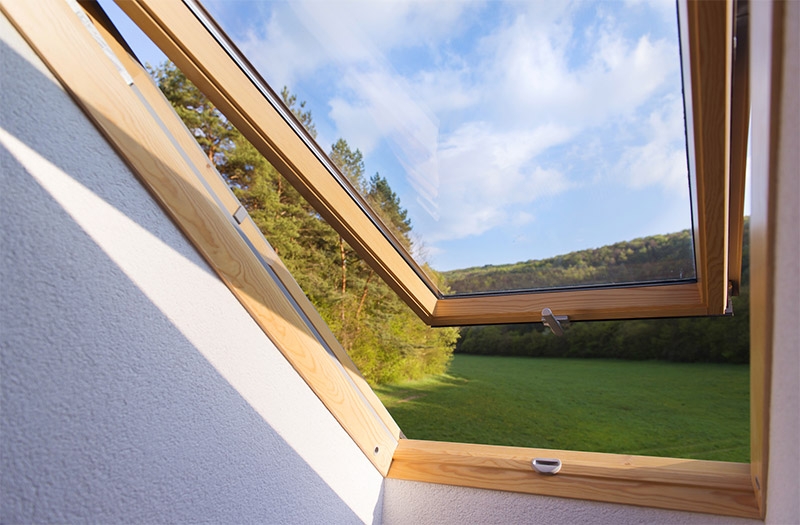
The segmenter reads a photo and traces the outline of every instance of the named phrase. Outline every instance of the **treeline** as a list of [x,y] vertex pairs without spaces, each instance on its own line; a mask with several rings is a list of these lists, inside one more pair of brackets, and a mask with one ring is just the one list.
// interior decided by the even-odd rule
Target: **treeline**
[[[749,363],[749,221],[745,220],[742,280],[740,295],[733,298],[734,317],[715,317],[612,321],[573,323],[560,338],[555,336],[540,323],[529,324],[467,327],[462,329],[455,353],[516,356],[594,358],[610,358],[636,360],[661,360],[687,362],[712,362]],[[648,244],[653,239],[668,238],[672,236],[659,236],[641,240]]]
[[[171,63],[166,63],[150,71],[160,88],[281,258],[368,381],[374,384],[417,378],[424,375],[444,372],[449,364],[459,331],[454,328],[430,328],[424,324],[277,171],[221,114],[191,82]],[[406,246],[411,249],[411,223],[399,199],[385,178],[377,173],[367,178],[362,153],[340,138],[332,147],[329,156]],[[312,136],[317,136],[311,112],[284,87],[281,94],[284,101]]]
[[688,229],[680,232],[625,241],[595,249],[588,249],[550,258],[502,265],[492,265],[442,272],[451,292],[456,293],[542,288],[584,285],[626,283],[688,278],[694,278],[692,238]]

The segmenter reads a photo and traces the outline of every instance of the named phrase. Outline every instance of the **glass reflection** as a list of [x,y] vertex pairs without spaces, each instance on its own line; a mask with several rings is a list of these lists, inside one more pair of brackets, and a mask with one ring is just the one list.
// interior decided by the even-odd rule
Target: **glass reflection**
[[207,9],[276,91],[286,86],[312,116],[318,142],[421,266],[443,273],[446,293],[469,293],[690,279],[695,277],[677,22],[674,2],[319,2],[260,2],[204,1]]

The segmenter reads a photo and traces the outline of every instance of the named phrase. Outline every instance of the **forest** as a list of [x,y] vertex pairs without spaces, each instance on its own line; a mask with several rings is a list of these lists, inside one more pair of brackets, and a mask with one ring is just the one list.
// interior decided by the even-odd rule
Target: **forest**
[[[446,372],[460,331],[456,328],[430,328],[421,321],[283,177],[173,64],[168,62],[150,69],[150,73],[211,161],[251,216],[367,380],[373,384],[401,381]],[[332,146],[329,155],[338,168],[362,194],[402,243],[410,250],[412,225],[398,197],[384,177],[377,173],[367,176],[362,153],[341,137]],[[285,87],[281,93],[283,101],[313,137],[317,137],[312,115]]]
[[[454,353],[543,357],[574,357],[746,363],[748,359],[748,317],[747,246],[745,242],[745,266],[740,296],[734,299],[735,317],[574,323],[562,337],[555,337],[540,324],[436,328],[427,327],[277,171],[173,64],[167,62],[149,71],[210,160],[268,240],[365,377],[371,384],[392,383],[446,372]],[[541,260],[457,270],[439,274],[426,267],[426,271],[450,293],[508,289],[688,278],[693,276],[691,235],[685,231],[643,238]],[[377,173],[368,177],[362,152],[340,137],[332,146],[328,155],[409,251],[413,249],[411,220],[386,178]],[[317,135],[311,113],[285,86],[281,93],[282,100],[313,137]]]
[[550,258],[502,265],[491,265],[441,272],[453,294],[463,293],[523,289],[537,289],[572,286],[674,280],[694,277],[692,238],[688,229],[680,232],[635,239],[597,248],[581,250]]
[[[745,217],[744,232],[742,278],[739,296],[732,298],[734,316],[586,322],[572,324],[561,337],[556,337],[540,323],[527,324],[463,327],[455,353],[490,355],[545,357],[606,358],[637,360],[662,360],[680,362],[721,362],[742,364],[749,362],[749,220]],[[604,253],[636,251],[635,246],[645,246],[653,252],[664,250],[669,259],[669,249],[684,250],[682,243],[674,243],[675,239],[690,238],[688,230],[675,234],[649,237],[594,250],[588,250],[536,262],[541,267],[560,266],[564,274],[569,274],[574,266],[562,265],[565,260],[580,261],[578,270],[595,274],[618,274],[613,267],[616,263],[604,262]],[[495,273],[484,267],[471,275],[486,282],[493,282],[494,276],[503,274],[504,267]]]

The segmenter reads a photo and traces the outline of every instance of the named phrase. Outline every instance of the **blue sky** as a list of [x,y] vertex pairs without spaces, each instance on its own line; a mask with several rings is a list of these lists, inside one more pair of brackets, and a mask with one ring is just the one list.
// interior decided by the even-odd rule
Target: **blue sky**
[[[340,136],[363,152],[368,176],[377,171],[388,179],[410,213],[418,257],[440,270],[536,259],[652,234],[676,231],[690,227],[690,217],[676,17],[674,2],[469,2],[465,1],[273,2],[206,0],[207,8],[277,92],[285,85],[311,108],[319,135],[317,140],[326,151]],[[133,39],[132,48],[146,61],[159,62],[162,58]]]

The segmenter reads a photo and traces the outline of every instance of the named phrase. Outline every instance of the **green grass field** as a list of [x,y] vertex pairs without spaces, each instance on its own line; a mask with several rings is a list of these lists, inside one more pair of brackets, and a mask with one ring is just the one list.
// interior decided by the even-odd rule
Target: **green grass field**
[[601,360],[526,358],[456,355],[447,375],[434,376],[421,381],[379,387],[376,391],[408,438],[477,443],[745,462],[749,461],[749,367],[742,365]]

